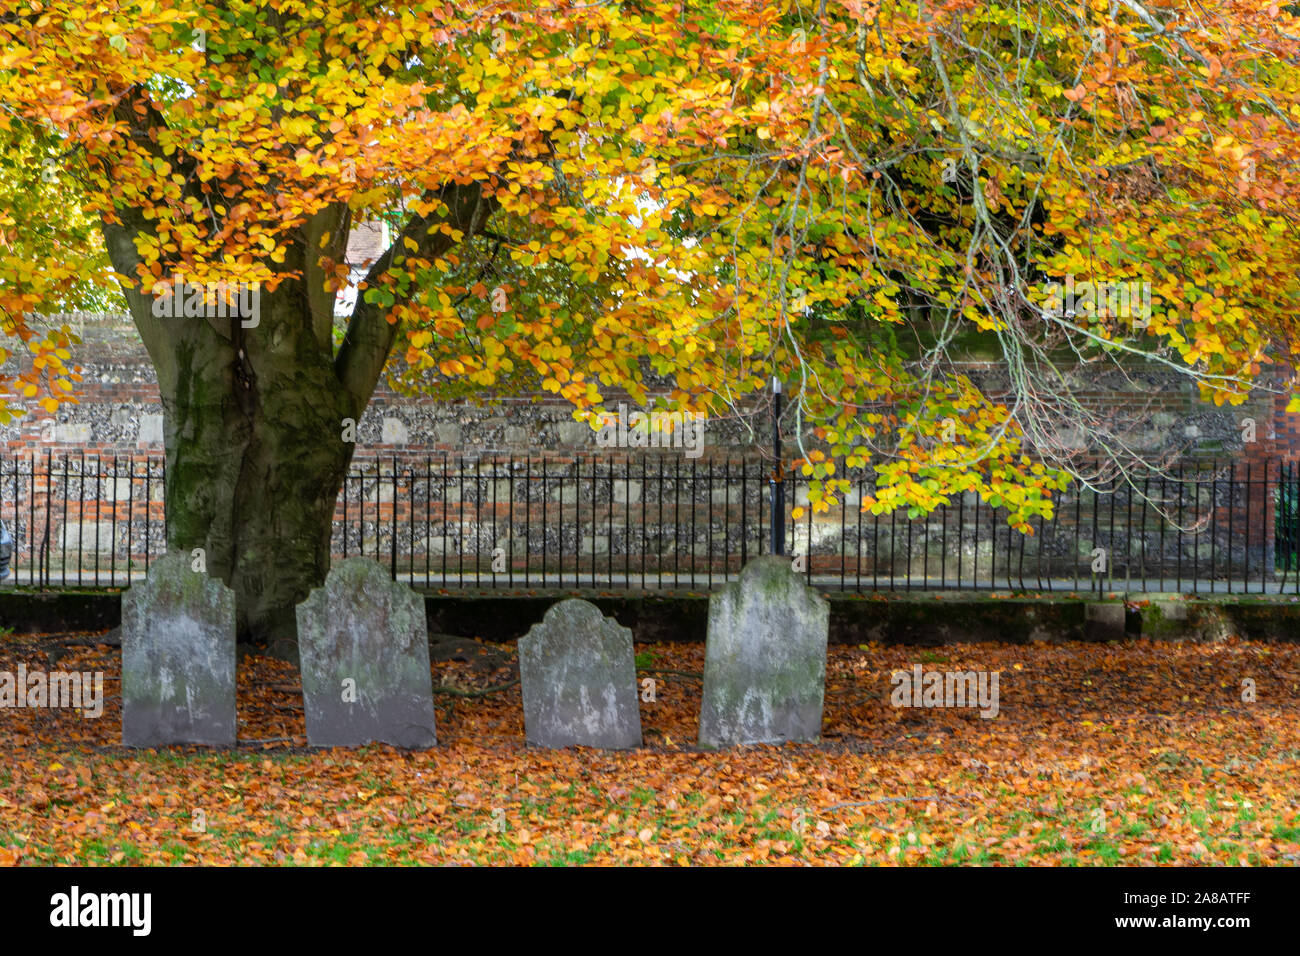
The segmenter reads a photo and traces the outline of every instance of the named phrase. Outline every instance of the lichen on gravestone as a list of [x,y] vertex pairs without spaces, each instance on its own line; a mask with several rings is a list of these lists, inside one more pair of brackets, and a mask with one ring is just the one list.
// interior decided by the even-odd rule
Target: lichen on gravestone
[[527,740],[531,745],[555,748],[586,746],[607,749],[626,749],[640,747],[642,740],[632,636],[631,630],[604,616],[597,607],[580,599],[568,599],[553,605],[517,644]]
[[311,746],[358,746],[377,741],[415,750],[435,746],[436,734],[424,599],[410,588],[391,579],[386,569],[371,559],[357,557],[335,564],[322,587],[316,589],[296,608],[307,733]]
[[805,585],[802,576],[792,570],[789,557],[765,556],[749,562],[736,580],[710,598],[699,734],[699,746],[712,748],[748,744],[796,742],[813,742],[819,739],[822,721],[829,617],[829,603]]
[[122,655],[123,745],[131,747],[151,747],[178,744],[234,745],[236,738],[235,689],[235,595],[223,582],[193,568],[189,554],[170,554],[152,563],[145,581],[133,585],[122,597]]

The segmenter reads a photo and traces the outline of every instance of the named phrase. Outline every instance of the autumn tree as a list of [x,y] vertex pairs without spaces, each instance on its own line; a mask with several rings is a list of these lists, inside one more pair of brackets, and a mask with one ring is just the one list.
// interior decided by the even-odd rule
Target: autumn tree
[[[60,178],[57,156],[63,141],[49,129],[35,124],[7,124],[0,123],[0,248],[0,293],[21,290],[23,307],[9,300],[11,311],[0,311],[0,331],[16,340],[17,351],[29,353],[31,360],[7,383],[0,374],[0,387],[6,384],[23,399],[38,401],[53,412],[61,400],[70,397],[78,375],[65,361],[71,358],[65,331],[38,319],[37,315],[56,314],[71,308],[106,308],[120,301],[120,292],[110,284],[112,278],[96,218],[85,213],[76,181]],[[22,408],[0,400],[0,423],[9,423]],[[15,350],[0,338],[0,365],[4,364]],[[46,262],[62,262],[63,269],[48,270]]]
[[[353,446],[344,439],[387,370],[399,385],[446,394],[538,387],[560,394],[588,421],[616,389],[643,401],[649,381],[668,381],[673,406],[717,413],[760,396],[774,373],[791,384],[798,427],[813,426],[822,447],[803,451],[817,509],[838,489],[829,455],[876,468],[878,493],[865,507],[923,512],[972,490],[1024,529],[1068,480],[1072,460],[1051,441],[1063,421],[1086,425],[1115,461],[1133,452],[1106,422],[1080,422],[1079,373],[1136,354],[1194,377],[1209,400],[1240,402],[1265,364],[1294,356],[1296,124],[1300,119],[1296,20],[1286,10],[1230,0],[1209,6],[1093,0],[899,2],[499,3],[480,9],[438,2],[27,0],[0,5],[0,135],[42,145],[100,230],[115,277],[156,368],[165,411],[169,546],[206,549],[208,567],[237,590],[242,633],[282,644],[293,640],[293,607],[328,570],[331,513]],[[13,333],[50,289],[85,280],[84,260],[47,253],[2,260],[0,312]],[[358,303],[337,335],[333,315],[349,228],[379,218],[394,224],[394,243],[371,265]],[[1149,282],[1151,310],[1055,308],[1050,283],[1067,275],[1086,282]],[[953,345],[967,328],[993,337],[1005,383],[985,388],[962,372]],[[49,403],[67,399],[76,383],[40,372],[21,385]],[[173,316],[168,291],[211,287],[205,308]],[[255,313],[217,307],[218,284],[257,294]],[[49,371],[62,345],[35,346]],[[11,214],[5,236],[33,225]]]

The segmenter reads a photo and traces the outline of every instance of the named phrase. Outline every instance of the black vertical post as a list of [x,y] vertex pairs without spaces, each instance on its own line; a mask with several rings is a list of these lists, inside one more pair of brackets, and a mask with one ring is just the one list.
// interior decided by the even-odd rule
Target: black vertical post
[[531,456],[527,455],[525,466],[525,552],[524,587],[528,586],[530,582],[531,544],[531,495],[532,485]]
[[[1100,506],[1099,491],[1093,490],[1092,542],[1094,551],[1099,548],[1099,510]],[[1090,587],[1100,595],[1103,589],[1105,569],[1114,557],[1107,551],[1103,551],[1103,566],[1102,577],[1098,577],[1097,573],[1093,571],[1093,581]]]
[[[690,492],[691,524],[691,546],[692,550],[691,563],[691,590],[695,589],[696,559],[697,552],[696,545],[696,530],[697,524],[696,507],[697,491],[696,460],[692,457]],[[711,510],[712,506],[712,463],[709,463],[707,476],[708,492],[710,531],[712,526]],[[724,526],[726,519],[726,508],[724,504]],[[708,557],[711,563],[712,556],[710,548]]]
[[[131,573],[134,569],[134,563],[131,559],[135,543],[135,459],[127,454],[126,461],[126,581],[130,583]],[[36,491],[35,478],[35,468],[32,468],[32,494]]]
[[548,555],[547,522],[547,480],[546,459],[544,455],[539,459],[541,470],[541,522],[542,556],[541,586],[546,587],[546,576]]
[[[414,466],[414,462],[409,462],[408,467],[408,488],[410,495],[410,499],[407,522],[408,528],[408,582],[411,586],[415,586],[415,496],[416,480]],[[397,505],[396,500],[394,504],[395,512]]]
[[855,564],[855,590],[860,592],[862,588],[862,572],[861,568],[862,552],[862,504],[861,499],[865,492],[865,478],[859,478],[859,485],[857,507],[857,536],[855,544],[856,559]]
[[1127,513],[1125,526],[1126,548],[1126,590],[1131,588],[1131,564],[1134,553],[1134,537],[1132,515],[1132,497],[1134,490],[1133,482],[1131,478],[1128,482],[1126,493],[1126,505]]
[[514,534],[514,493],[513,489],[515,469],[512,454],[508,461],[507,488],[508,510],[508,533],[507,578],[508,584],[513,588],[513,556]]
[[631,459],[626,457],[623,464],[625,493],[624,497],[625,519],[623,523],[624,554],[625,552],[624,568],[625,589],[631,589],[631,580],[634,567],[631,539],[633,523],[633,511],[630,499],[630,481]]
[[1249,562],[1250,548],[1251,511],[1251,463],[1247,460],[1245,481],[1246,485],[1245,514],[1244,529],[1245,535],[1244,558],[1245,562],[1244,575],[1245,583],[1243,587],[1243,591],[1249,592],[1250,578]]
[[[963,551],[962,546],[965,527],[964,522],[964,505],[965,491],[958,494],[958,505],[959,509],[957,539],[957,589],[961,590],[962,580]],[[978,554],[978,540],[976,536],[975,553]]]
[[1209,589],[1212,594],[1215,589],[1216,560],[1217,518],[1217,498],[1218,466],[1217,459],[1212,461],[1210,511],[1209,519],[1210,551]]
[[772,382],[774,404],[772,428],[773,450],[775,462],[770,482],[771,488],[771,553],[775,555],[784,555],[785,534],[784,527],[784,518],[785,514],[780,427],[780,420],[782,409],[782,389],[780,380],[774,376]]
[[1178,487],[1177,552],[1176,573],[1177,577],[1176,590],[1182,592],[1182,568],[1185,501],[1184,497],[1186,487],[1184,466],[1180,463],[1178,467],[1177,489]]
[[[1266,524],[1261,535],[1261,593],[1267,593],[1266,575],[1270,570],[1268,542],[1271,530],[1275,536],[1275,524],[1272,530]],[[1263,518],[1267,521],[1269,514],[1268,502],[1269,498],[1268,478],[1269,472],[1269,460],[1265,459],[1262,470],[1261,483]],[[1276,512],[1274,508],[1274,522],[1276,519]]]
[[[1044,526],[1044,518],[1040,513],[1039,518],[1039,525],[1036,551],[1037,563],[1037,571],[1036,575],[1038,590],[1043,591],[1043,558],[1045,537]],[[1051,568],[1049,562],[1048,573],[1048,588],[1050,591],[1051,585]]]
[[1142,514],[1140,520],[1142,531],[1142,591],[1147,590],[1147,567],[1146,563],[1147,547],[1147,511],[1149,500],[1150,477],[1148,473],[1144,478],[1144,485],[1142,495]]
[[[398,545],[397,506],[399,493],[398,480],[398,465],[395,452],[391,458],[392,504],[390,560],[390,576],[392,580],[397,581],[397,555]],[[379,514],[378,509],[380,496],[377,483],[377,509],[376,513],[377,535],[378,539]]]
[[641,560],[641,591],[646,590],[647,549],[648,542],[647,529],[648,467],[644,454],[641,458],[642,464],[641,487],[641,533],[640,538]]
[[[1291,518],[1291,537],[1287,537],[1287,554],[1296,554],[1295,546],[1296,532],[1300,527],[1300,518]],[[1295,488],[1296,475],[1297,469],[1295,463],[1287,463],[1287,480],[1291,483],[1291,489]],[[1295,581],[1295,593],[1300,595],[1300,564],[1297,563]],[[1249,588],[1249,580],[1246,587]]]
[[613,564],[612,560],[614,544],[613,539],[613,513],[615,497],[614,490],[614,478],[613,461],[607,463],[607,473],[609,493],[609,503],[607,517],[607,566],[608,586],[612,589],[614,585],[612,572]]
[[458,456],[459,495],[457,545],[458,557],[458,586],[463,589],[466,583],[464,570],[465,544],[465,485],[466,471],[463,456]]
[[[110,553],[110,586],[116,586],[116,552],[118,539],[117,532],[118,507],[117,502],[117,486],[119,469],[117,456],[115,453],[111,476],[112,488],[111,535],[112,549]],[[17,510],[17,477],[15,477],[15,537],[18,533]],[[127,558],[129,567],[129,540]],[[17,468],[17,459],[15,454],[15,464]]]
[[[847,554],[846,537],[847,503],[848,492],[846,491],[841,503],[841,521],[839,551],[840,561],[840,580],[841,592],[846,589],[846,566]],[[810,551],[811,549],[811,531],[810,533]],[[843,470],[847,474],[847,467]],[[809,573],[811,574],[811,565]]]
[[1231,595],[1233,582],[1232,551],[1232,545],[1234,541],[1233,531],[1236,489],[1235,462],[1229,462],[1228,493],[1228,506],[1227,517],[1228,523],[1227,540],[1228,544],[1227,555],[1227,591]]
[[449,483],[448,458],[445,451],[442,457],[442,561],[442,586],[446,588],[447,574],[447,556],[448,534],[448,499]]
[[[674,457],[674,507],[673,511],[674,521],[674,588],[680,588],[679,575],[680,540],[681,529],[679,493],[680,493],[680,459]],[[695,543],[692,536],[691,544],[693,555]]]
[[78,586],[82,585],[82,566],[84,562],[84,545],[85,483],[85,455],[84,450],[80,453],[78,482],[79,488],[78,523]]
[[[714,464],[711,460],[707,465],[706,488],[708,507],[705,513],[706,517],[706,530],[707,552],[706,570],[710,591],[712,587],[713,567],[713,480]],[[730,464],[729,460],[724,463],[724,504],[722,522],[722,527],[724,542],[729,542],[730,504],[729,500]],[[693,491],[692,502],[692,542],[695,538],[695,502]],[[695,589],[694,564],[693,558],[691,588]],[[724,543],[724,559],[727,551]],[[694,475],[694,460],[692,466]]]
[[664,545],[663,522],[664,500],[664,479],[663,456],[656,456],[658,460],[657,472],[658,522],[656,547],[657,559],[657,587],[662,590],[663,584],[663,575],[665,562],[663,551]]
[[[431,568],[431,524],[432,498],[432,478],[431,457],[426,453],[426,464],[425,485],[426,489],[425,500],[425,584],[426,591],[430,588]],[[346,538],[346,519],[344,526]],[[414,507],[414,500],[411,506]]]
[[[65,453],[62,459],[63,470],[62,499],[62,531],[60,545],[60,557],[62,584],[67,586],[67,540],[69,528],[67,513],[68,509],[69,487],[69,456]],[[147,502],[151,499],[147,492],[146,497],[146,543],[148,539],[148,517]],[[80,533],[80,518],[79,520],[79,535]],[[80,556],[80,542],[78,546]],[[54,488],[51,484],[51,493]]]

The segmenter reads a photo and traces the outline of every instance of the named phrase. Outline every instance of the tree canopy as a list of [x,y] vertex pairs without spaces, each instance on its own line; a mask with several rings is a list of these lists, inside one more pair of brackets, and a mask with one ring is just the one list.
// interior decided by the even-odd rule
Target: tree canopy
[[[0,8],[0,134],[8,150],[0,178],[0,315],[9,334],[29,336],[23,313],[106,280],[87,221],[102,221],[102,241],[155,364],[175,363],[180,338],[148,309],[156,283],[241,283],[292,296],[301,308],[268,321],[268,350],[292,337],[327,355],[346,408],[359,415],[389,361],[404,384],[444,394],[539,386],[572,402],[577,417],[594,417],[618,391],[643,401],[651,381],[669,381],[674,406],[718,414],[763,392],[773,374],[788,382],[801,425],[814,427],[825,448],[804,453],[806,472],[835,486],[831,456],[877,467],[879,491],[868,507],[928,510],[956,491],[975,490],[1021,527],[1050,508],[1070,461],[1052,448],[1055,431],[1086,414],[1073,395],[1091,368],[1137,355],[1195,377],[1208,400],[1239,403],[1269,363],[1292,367],[1297,299],[1295,219],[1300,23],[1289,11],[1250,0],[1198,3],[1089,0],[879,2],[856,0],[487,4],[202,0],[12,0]],[[334,335],[333,297],[347,276],[343,245],[353,223],[380,219],[393,223],[394,244],[374,263],[343,335]],[[1149,283],[1150,312],[1052,309],[1050,285],[1066,276],[1077,282]],[[22,388],[52,405],[74,394],[58,334],[30,336],[43,365]],[[964,372],[952,343],[967,328],[994,336],[1003,383],[985,388]],[[1129,453],[1121,433],[1095,417],[1087,424],[1116,458]]]

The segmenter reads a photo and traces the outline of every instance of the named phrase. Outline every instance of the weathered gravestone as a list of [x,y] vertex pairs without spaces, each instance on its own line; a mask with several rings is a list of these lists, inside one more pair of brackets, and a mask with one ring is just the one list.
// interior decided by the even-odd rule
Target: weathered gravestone
[[236,628],[234,592],[217,579],[192,569],[190,555],[170,554],[152,563],[145,582],[134,584],[122,597],[122,667],[123,745],[130,747],[151,747],[185,743],[232,747],[236,740]]
[[768,555],[749,562],[738,579],[710,598],[699,737],[702,748],[744,744],[817,741],[822,722],[829,613],[829,604],[807,586],[791,568],[790,559]]
[[610,749],[636,748],[642,744],[632,633],[585,600],[571,599],[554,604],[517,644],[527,739],[534,746],[561,748],[574,745]]
[[358,746],[375,741],[413,749],[436,745],[435,720],[424,602],[411,588],[393,581],[381,565],[367,558],[350,558],[333,567],[324,583],[296,608],[307,736],[311,746]]

